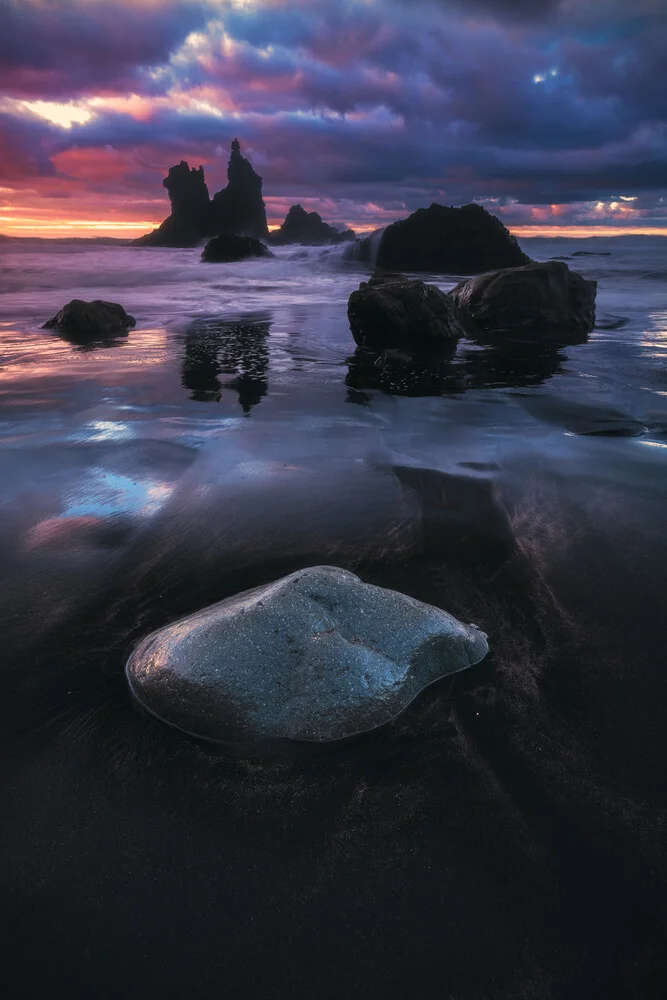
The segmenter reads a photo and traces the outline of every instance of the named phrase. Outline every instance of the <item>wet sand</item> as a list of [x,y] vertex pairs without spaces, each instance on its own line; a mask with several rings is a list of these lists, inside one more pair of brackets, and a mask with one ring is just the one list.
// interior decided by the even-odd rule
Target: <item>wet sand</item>
[[[168,324],[156,322],[164,289],[154,287],[144,322],[131,296],[148,303],[146,286],[116,296],[141,322],[125,341],[84,350],[36,330],[35,313],[63,292],[49,289],[17,321],[3,311],[5,354],[1,464],[0,564],[4,691],[1,733],[5,806],[1,829],[4,996],[29,998],[54,989],[74,997],[231,996],[482,998],[662,998],[667,990],[664,844],[667,677],[664,668],[664,598],[667,591],[665,310],[653,280],[636,277],[665,267],[661,257],[630,265],[617,254],[575,265],[618,270],[600,289],[600,315],[623,313],[623,327],[596,331],[588,344],[532,359],[490,355],[466,343],[441,378],[391,370],[378,384],[348,362],[354,351],[339,308],[358,275],[321,266],[312,281],[314,302],[290,287],[277,299],[271,271],[262,272],[264,313],[253,309],[249,290],[232,324],[216,334],[178,300]],[[320,561],[344,566],[370,582],[399,589],[479,625],[489,634],[493,653],[483,664],[427,690],[400,719],[377,732],[329,748],[286,747],[278,754],[232,755],[179,734],[138,711],[129,699],[122,667],[137,640],[153,629],[235,592]]]

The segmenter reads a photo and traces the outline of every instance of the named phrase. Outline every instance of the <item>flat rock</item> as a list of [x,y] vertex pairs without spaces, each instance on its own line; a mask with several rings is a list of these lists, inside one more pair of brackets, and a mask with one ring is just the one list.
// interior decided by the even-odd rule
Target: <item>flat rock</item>
[[368,282],[362,282],[357,290],[350,295],[348,303],[348,318],[355,341],[360,346],[371,350],[404,349],[410,352],[420,353],[437,351],[448,346],[455,346],[458,339],[465,334],[458,308],[451,298],[435,286],[419,280],[412,280],[401,274],[378,272],[374,273]]
[[595,304],[597,283],[584,278],[561,261],[553,260],[543,263],[532,263],[525,266],[494,271],[470,279],[456,286],[450,293],[451,298],[462,311],[469,316],[479,329],[498,336],[511,335],[527,335],[527,339],[535,342],[545,339],[574,343],[584,340],[595,324]]
[[149,635],[136,648],[125,667],[130,687],[139,703],[166,723],[190,734],[219,742],[269,742],[282,739],[327,743],[379,727],[400,714],[425,687],[442,677],[469,668],[489,652],[485,634],[473,625],[465,625],[447,613],[398,592],[363,583],[357,576],[337,567],[319,566],[302,570],[270,584],[236,595]]
[[86,301],[75,299],[65,305],[58,313],[43,324],[43,329],[53,329],[73,336],[93,338],[134,327],[137,320],[128,314],[121,305],[101,300]]
[[202,251],[201,258],[204,262],[221,263],[233,262],[255,257],[268,257],[272,255],[266,246],[259,240],[252,237],[235,235],[229,233],[219,235],[209,240]]

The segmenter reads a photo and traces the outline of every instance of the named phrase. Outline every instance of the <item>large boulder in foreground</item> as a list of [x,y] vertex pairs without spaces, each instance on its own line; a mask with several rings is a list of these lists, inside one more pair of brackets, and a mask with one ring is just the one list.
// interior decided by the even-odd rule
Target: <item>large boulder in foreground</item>
[[355,341],[361,347],[378,351],[396,349],[405,350],[411,353],[435,353],[456,345],[457,340],[465,334],[457,307],[449,296],[436,287],[418,280],[412,280],[401,274],[378,272],[374,273],[368,282],[362,282],[357,290],[350,295],[348,303],[348,318]]
[[571,343],[583,340],[595,325],[595,304],[597,284],[570,270],[564,262],[551,260],[545,263],[532,263],[523,267],[500,270],[478,276],[461,283],[450,292],[452,300],[474,323],[480,330],[497,336],[510,335],[522,335],[530,340],[548,339]]
[[485,634],[473,625],[466,625],[445,612],[397,592],[362,583],[356,575],[335,567],[321,566],[301,570],[271,584],[234,596],[148,636],[137,647],[125,668],[131,690],[141,705],[170,725],[199,737],[222,742],[293,740],[327,743],[377,728],[400,714],[425,687],[443,676],[461,671],[480,661],[489,652]]
[[320,215],[314,211],[309,213],[298,203],[290,208],[284,221],[280,228],[272,233],[270,237],[271,241],[276,244],[328,245],[355,240],[355,234],[352,229],[339,230],[323,221]]
[[374,264],[384,269],[413,272],[422,271],[435,273],[470,274],[500,268],[520,266],[530,262],[530,258],[521,250],[516,240],[498,218],[488,212],[480,205],[474,203],[460,207],[448,207],[434,203],[428,208],[420,209],[405,219],[391,224],[380,233],[359,240],[349,254],[363,261],[376,253]]
[[222,234],[208,241],[202,252],[201,259],[207,262],[225,263],[238,261],[254,257],[268,257],[272,255],[266,246],[260,241],[252,237],[229,234]]
[[135,318],[129,315],[120,304],[99,300],[87,301],[75,299],[65,305],[58,313],[43,324],[43,329],[53,329],[77,338],[95,338],[123,331],[135,326],[136,322]]

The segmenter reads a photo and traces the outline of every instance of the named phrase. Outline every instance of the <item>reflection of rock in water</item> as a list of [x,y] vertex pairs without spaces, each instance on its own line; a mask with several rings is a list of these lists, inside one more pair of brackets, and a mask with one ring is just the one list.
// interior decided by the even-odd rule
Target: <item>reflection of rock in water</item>
[[[223,387],[237,391],[242,411],[247,415],[268,391],[267,373],[269,362],[269,354],[266,339],[270,331],[271,322],[264,319],[248,317],[235,321],[214,318],[199,320],[190,327],[186,335],[182,371],[182,385],[191,392],[191,399],[199,401],[220,401]],[[236,376],[230,381],[220,380],[220,375]]]
[[539,347],[530,348],[522,345],[517,347],[478,349],[466,349],[453,360],[439,361],[417,361],[390,353],[377,354],[359,349],[347,361],[349,371],[344,383],[348,388],[348,401],[364,404],[369,401],[364,391],[374,390],[393,395],[414,396],[436,396],[446,392],[459,393],[469,389],[492,388],[515,388],[538,385],[559,372],[566,358],[562,351],[555,348]]

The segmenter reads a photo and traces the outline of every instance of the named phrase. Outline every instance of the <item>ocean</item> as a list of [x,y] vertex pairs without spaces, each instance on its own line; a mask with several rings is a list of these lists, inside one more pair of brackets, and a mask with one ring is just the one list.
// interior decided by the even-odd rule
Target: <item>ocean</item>
[[[586,343],[576,347],[498,350],[462,340],[454,358],[430,369],[391,359],[370,367],[358,357],[345,315],[348,295],[369,272],[343,258],[344,248],[279,248],[274,258],[219,265],[201,263],[198,250],[154,249],[91,241],[10,241],[0,247],[0,625],[3,647],[1,856],[4,996],[33,997],[57,984],[72,997],[197,996],[214,991],[232,997],[520,998],[663,997],[667,992],[665,893],[667,494],[667,238],[624,236],[588,239],[522,239],[522,248],[537,261],[558,257],[598,284],[597,325]],[[238,591],[317,562],[345,566],[371,582],[394,587],[478,624],[489,634],[491,657],[478,667],[431,687],[390,726],[322,752],[298,747],[277,757],[235,755],[188,738],[139,713],[127,694],[123,669],[132,647],[148,631]],[[138,323],[127,335],[81,345],[40,327],[74,297],[119,301]],[[460,278],[426,276],[446,291]]]

